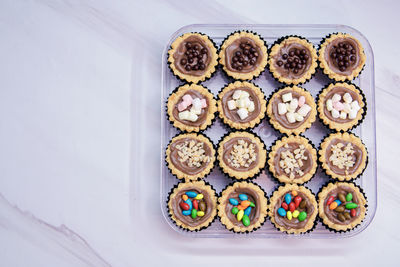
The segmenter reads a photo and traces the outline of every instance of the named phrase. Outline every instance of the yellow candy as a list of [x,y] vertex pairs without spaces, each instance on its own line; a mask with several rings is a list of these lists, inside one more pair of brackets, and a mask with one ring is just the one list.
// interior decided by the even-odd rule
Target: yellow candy
[[298,192],[297,194],[297,191],[294,190],[291,192],[293,197],[297,196]]
[[242,220],[244,213],[243,209],[242,211],[241,209],[237,214],[237,220],[240,221]]
[[188,198],[188,197],[185,193],[183,196],[182,194],[182,198],[185,202]]
[[197,214],[197,216],[201,217],[204,216],[204,211],[198,211]]
[[287,215],[288,220],[291,220],[292,218],[292,212],[291,211],[287,211],[286,215]]
[[296,218],[299,216],[299,211],[297,210],[295,210],[292,215],[295,219]]
[[199,194],[193,199],[199,200],[203,199],[203,194]]

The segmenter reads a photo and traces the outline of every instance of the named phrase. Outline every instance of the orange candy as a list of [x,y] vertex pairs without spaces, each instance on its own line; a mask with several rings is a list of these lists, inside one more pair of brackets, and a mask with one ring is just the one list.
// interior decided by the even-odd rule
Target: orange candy
[[293,197],[297,196],[298,192],[297,194],[297,191],[294,190],[291,192]]
[[333,202],[329,205],[329,209],[332,210],[334,210],[338,205],[339,204],[335,201]]
[[244,201],[243,201],[239,204],[244,207],[245,210],[250,204],[250,201],[246,200]]
[[244,208],[241,204],[236,207],[240,210],[244,210],[245,208],[245,206]]
[[182,194],[182,198],[185,202],[188,198],[188,197],[185,193],[183,196]]

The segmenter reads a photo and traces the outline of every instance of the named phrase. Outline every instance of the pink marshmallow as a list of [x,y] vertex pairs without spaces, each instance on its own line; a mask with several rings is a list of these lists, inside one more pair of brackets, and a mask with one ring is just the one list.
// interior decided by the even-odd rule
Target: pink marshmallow
[[193,100],[191,96],[187,94],[182,97],[183,101],[187,103],[189,107],[190,104],[191,105]]
[[207,106],[207,104],[206,99],[201,99],[202,108],[206,108]]
[[301,107],[305,104],[305,97],[304,96],[300,96],[298,100],[298,106]]
[[188,106],[186,102],[182,102],[178,104],[178,111],[180,112],[186,109]]
[[340,102],[334,102],[333,105],[334,109],[337,109],[335,110],[340,111],[344,109],[344,105]]

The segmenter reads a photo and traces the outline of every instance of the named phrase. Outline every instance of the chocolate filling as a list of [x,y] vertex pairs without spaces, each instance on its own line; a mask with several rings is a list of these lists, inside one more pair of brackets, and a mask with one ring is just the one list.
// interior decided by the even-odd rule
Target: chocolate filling
[[[283,103],[282,98],[283,95],[287,93],[292,93],[292,97],[294,98],[298,98],[302,95],[297,92],[290,90],[285,90],[281,92],[280,91],[279,95],[275,95],[272,104],[272,109],[273,115],[276,121],[284,127],[288,129],[295,129],[302,125],[303,123],[307,121],[307,120],[310,115],[311,111],[305,116],[303,121],[297,121],[293,123],[289,123],[285,114],[281,115],[278,112],[278,105],[279,103]],[[296,111],[300,108],[298,107]]]
[[228,160],[231,156],[231,152],[234,148],[234,147],[240,139],[243,140],[249,145],[253,143],[253,142],[254,141],[247,137],[234,137],[225,142],[223,146],[223,160],[225,164],[236,171],[245,172],[254,168],[258,165],[259,157],[259,150],[258,146],[254,142],[255,148],[254,150],[256,154],[256,160],[252,162],[249,166],[250,167],[241,166],[237,168],[232,166],[230,162]]
[[[221,101],[222,105],[223,113],[225,117],[234,122],[246,123],[251,121],[255,119],[259,116],[261,108],[259,99],[251,88],[246,87],[242,87],[240,88],[236,88],[233,90],[231,90],[224,94]],[[254,102],[254,111],[249,113],[248,117],[244,118],[246,119],[241,119],[239,115],[237,114],[238,108],[237,108],[233,110],[229,110],[227,102],[233,99],[232,97],[236,90],[240,90],[248,92],[250,96],[250,100]]]
[[278,225],[283,226],[288,229],[300,229],[305,227],[312,214],[314,213],[314,206],[312,203],[305,194],[300,191],[297,191],[299,196],[302,198],[302,201],[305,201],[305,207],[304,209],[300,208],[300,206],[295,209],[299,211],[300,212],[304,211],[308,214],[305,220],[300,222],[297,218],[292,218],[290,221],[286,216],[284,217],[280,216],[277,211],[285,200],[285,196],[287,193],[291,194],[291,191],[286,191],[277,201],[274,209],[274,213],[275,221]]
[[[225,50],[225,63],[227,69],[232,72],[247,73],[254,71],[258,67],[262,60],[263,56],[262,51],[253,39],[246,37],[242,37],[233,41]],[[250,52],[250,50],[254,48],[254,52]],[[248,53],[243,51],[249,51]]]
[[[207,106],[206,108],[202,108],[197,120],[193,122],[188,120],[180,120],[179,117],[178,104],[183,101],[182,100],[183,96],[176,102],[174,107],[172,113],[175,119],[176,120],[184,124],[189,126],[198,127],[202,125],[206,120],[208,112],[209,104],[208,98],[204,96],[199,92],[195,90],[188,90],[184,95],[188,94],[189,95],[193,98],[207,99],[206,100]],[[191,105],[185,110],[190,110],[192,106]]]
[[344,38],[337,38],[330,42],[327,46],[325,50],[324,58],[330,69],[336,73],[343,75],[351,75],[354,69],[358,67],[360,63],[360,54],[361,52],[357,42],[351,38],[346,37]]
[[274,61],[274,65],[278,73],[283,77],[290,79],[297,79],[303,76],[309,69],[312,63],[312,59],[310,51],[306,47],[301,44],[297,43],[287,43],[280,47],[279,52],[273,57]]
[[[286,144],[289,146],[286,148],[283,146],[278,149],[275,156],[274,161],[274,165],[276,174],[280,176],[280,175],[284,175],[289,177],[285,172],[280,166],[281,153],[288,150],[294,154],[294,150],[298,149],[300,145],[299,143],[291,142]],[[311,170],[313,166],[313,162],[311,154],[309,150],[305,148],[305,151],[304,156],[307,157],[307,160],[302,160],[303,162],[303,166],[299,168],[294,169],[295,178],[293,179],[297,179],[300,178],[306,174]],[[304,173],[301,177],[297,172],[296,172],[299,169]]]
[[210,63],[212,57],[210,50],[207,45],[202,39],[197,36],[190,36],[180,43],[173,56],[174,58],[174,65],[181,73],[194,76],[201,76],[205,73],[207,68]]
[[249,216],[250,221],[250,225],[252,225],[256,222],[257,222],[260,216],[260,198],[256,191],[250,188],[237,188],[232,192],[231,192],[226,200],[225,205],[225,212],[230,221],[236,226],[243,227],[244,227],[242,222],[237,220],[237,217],[231,211],[234,206],[229,202],[230,197],[231,198],[238,199],[239,194],[245,194],[248,196],[248,200],[254,203],[256,207],[252,207],[251,212]]
[[323,102],[324,108],[324,113],[325,115],[328,119],[337,123],[346,123],[351,121],[354,120],[347,117],[345,118],[347,119],[337,118],[333,118],[331,112],[327,110],[326,102],[327,100],[332,98],[334,94],[339,94],[343,99],[343,97],[345,93],[349,93],[351,96],[353,100],[357,100],[358,103],[359,101],[359,97],[357,93],[347,88],[338,86],[331,89],[327,94],[324,99],[324,104]]
[[[329,159],[332,153],[331,149],[333,145],[335,145],[339,143],[343,143],[344,145],[345,146],[351,142],[346,141],[338,138],[335,138],[330,142],[326,149],[326,155],[325,153],[326,162],[330,170],[339,175],[346,175],[346,168],[341,169],[333,164]],[[350,175],[356,172],[362,163],[363,153],[362,149],[357,146],[353,144],[352,144],[354,152],[352,156],[354,162],[355,162],[353,166],[347,169],[347,175]]]
[[[213,209],[215,209],[214,203],[212,203],[209,193],[205,190],[194,187],[189,187],[181,191],[176,194],[175,198],[171,199],[171,203],[172,211],[176,218],[183,223],[188,226],[195,227],[203,223],[210,218],[211,213]],[[181,206],[180,208],[179,203],[183,201],[182,199],[182,195],[187,194],[185,193],[189,191],[193,191],[197,193],[198,194],[203,194],[203,200],[205,201],[206,205],[206,209],[204,213],[204,216],[197,216],[194,220],[190,215],[186,216],[184,214],[183,216]]]

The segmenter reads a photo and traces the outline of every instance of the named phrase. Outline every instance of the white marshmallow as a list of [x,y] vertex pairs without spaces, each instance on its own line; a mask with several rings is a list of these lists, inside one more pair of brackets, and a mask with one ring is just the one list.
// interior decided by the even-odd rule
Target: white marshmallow
[[247,108],[249,112],[253,112],[255,110],[255,106],[253,101],[250,101],[250,104]]
[[296,112],[299,114],[304,117],[311,111],[311,106],[307,105],[309,104],[305,104]]
[[201,111],[202,105],[201,100],[198,98],[194,98],[192,102],[192,107],[196,110],[200,109]]
[[293,98],[290,103],[289,105],[290,105],[291,110],[296,110],[298,106],[298,99],[294,98]]
[[342,119],[346,119],[347,115],[348,114],[344,111],[341,111],[340,114],[340,118]]
[[197,121],[198,117],[197,115],[191,112],[189,112],[189,115],[188,120],[193,122]]
[[229,111],[230,110],[232,110],[236,109],[236,104],[235,100],[229,100],[227,103]]
[[240,108],[237,112],[237,113],[242,120],[248,117],[248,113],[247,109],[243,108]]
[[190,113],[197,114],[195,115],[200,115],[201,113],[201,108],[197,109],[193,106],[192,107],[190,111]]
[[233,95],[232,98],[236,100],[237,99],[239,99],[242,93],[242,91],[240,90],[236,90]]
[[286,104],[284,103],[278,103],[278,114],[281,115],[285,114],[287,111]]
[[288,102],[292,100],[292,93],[287,93],[283,95],[282,96],[282,101],[284,102]]
[[326,106],[328,111],[331,111],[333,108],[333,103],[332,99],[328,99],[326,102]]
[[343,104],[344,108],[343,111],[347,113],[349,113],[351,108],[349,103],[345,103]]
[[242,99],[245,98],[249,98],[250,96],[250,94],[249,93],[245,91],[241,91],[240,99],[241,97]]
[[295,116],[293,112],[288,112],[287,114],[286,112],[286,117],[289,122],[290,123],[294,123],[296,121]]
[[286,103],[286,107],[288,112],[295,112],[295,110],[291,108],[290,104],[288,103]]
[[251,100],[247,97],[245,98],[243,98],[244,103],[244,107],[247,108],[249,107]]
[[332,117],[335,118],[339,118],[340,114],[339,111],[338,111],[335,109],[334,108],[331,112]]
[[349,119],[355,119],[357,117],[357,113],[358,111],[354,109],[351,109],[349,113]]
[[190,112],[187,110],[186,111],[180,112],[178,115],[179,119],[182,120],[188,120]]
[[351,103],[352,102],[352,98],[350,94],[349,93],[345,93],[343,97],[344,102],[347,103]]
[[338,94],[334,94],[332,98],[332,101],[335,102],[339,102],[341,100],[341,96]]
[[361,108],[358,103],[357,101],[353,101],[350,106],[351,106],[351,109],[353,109],[357,111],[361,109]]
[[236,106],[240,108],[245,108],[246,107],[245,102],[245,100],[243,99],[237,99],[236,102]]
[[304,117],[297,113],[294,114],[295,116],[296,121],[300,121],[299,122],[304,120]]

